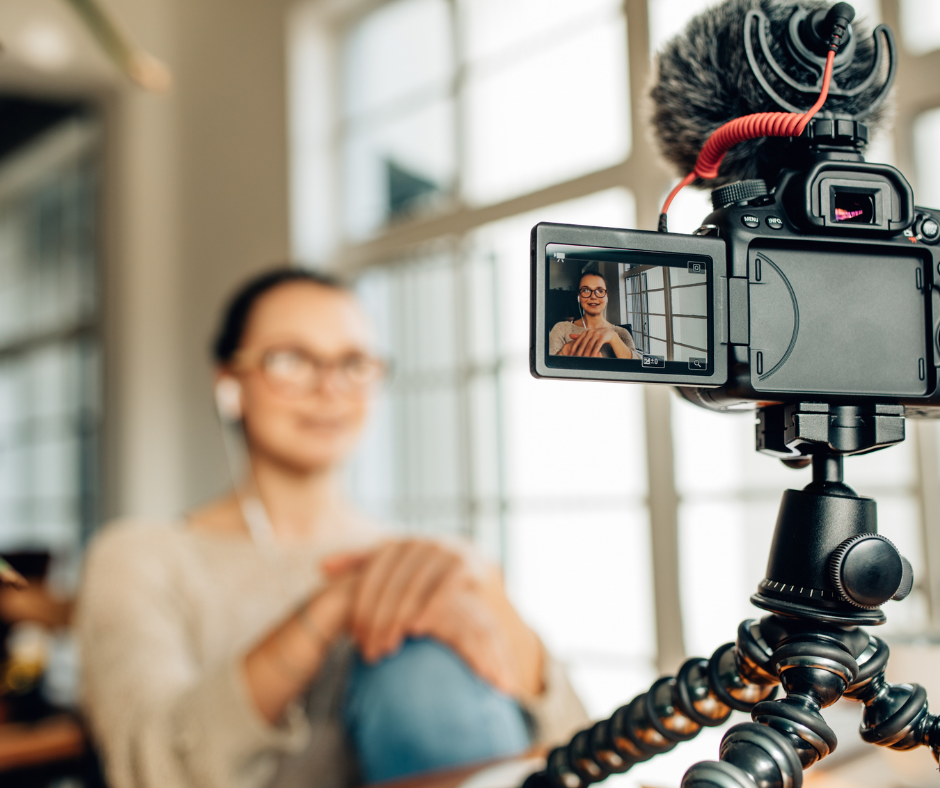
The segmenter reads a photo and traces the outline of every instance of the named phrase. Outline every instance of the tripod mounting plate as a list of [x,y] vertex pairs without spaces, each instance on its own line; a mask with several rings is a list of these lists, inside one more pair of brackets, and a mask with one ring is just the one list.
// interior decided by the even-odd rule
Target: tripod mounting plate
[[804,490],[786,490],[781,502],[765,577],[751,601],[758,607],[773,613],[843,626],[878,625],[886,620],[879,606],[891,598],[904,598],[911,584],[910,567],[889,541],[877,533],[876,501],[859,496],[843,482],[843,456],[869,452],[900,442],[904,437],[904,406],[876,404],[852,405],[832,405],[821,403],[795,403],[766,406],[759,411],[756,439],[758,450],[791,462],[796,458],[808,458],[813,467],[813,481]]
[[757,451],[786,460],[794,460],[820,452],[842,455],[866,453],[904,441],[904,406],[881,404],[851,405],[832,405],[824,403],[800,402],[789,404],[768,405],[759,409],[756,437]]

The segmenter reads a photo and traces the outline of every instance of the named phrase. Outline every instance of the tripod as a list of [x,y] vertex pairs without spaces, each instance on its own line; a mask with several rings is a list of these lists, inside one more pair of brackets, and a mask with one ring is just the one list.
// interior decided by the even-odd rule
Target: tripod
[[819,711],[845,696],[864,705],[859,735],[867,742],[904,751],[924,744],[940,761],[940,716],[929,714],[925,689],[917,685],[891,684],[884,677],[889,654],[888,645],[859,627],[885,623],[880,604],[909,595],[913,581],[911,566],[877,530],[875,501],[858,495],[843,482],[843,457],[896,444],[904,439],[904,407],[895,405],[852,406],[801,403],[766,406],[759,410],[756,448],[798,468],[812,464],[813,481],[801,491],[787,489],[781,502],[765,578],[750,601],[769,615],[740,623],[736,642],[723,645],[707,660],[693,657],[684,663],[675,677],[660,678],[644,693],[549,754],[545,769],[528,777],[522,788],[584,788],[694,738],[703,728],[722,725],[734,710],[750,712],[753,722],[732,726],[721,741],[719,761],[694,764],[684,775],[682,788],[801,788],[803,771],[837,748],[836,736]]

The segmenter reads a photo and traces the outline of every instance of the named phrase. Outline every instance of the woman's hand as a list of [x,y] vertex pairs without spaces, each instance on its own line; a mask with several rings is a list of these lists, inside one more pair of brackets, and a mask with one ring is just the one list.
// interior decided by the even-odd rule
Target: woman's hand
[[541,690],[541,645],[512,608],[503,590],[498,571],[470,553],[429,540],[407,540],[388,543],[372,552],[334,556],[323,564],[324,571],[335,578],[347,572],[360,572],[360,578],[349,630],[366,660],[376,661],[396,651],[407,636],[429,636],[449,646],[464,659],[474,672],[502,690],[515,695],[538,694]]
[[473,672],[504,693],[517,697],[525,693],[519,677],[519,671],[501,627],[498,618],[479,589],[469,586],[455,587],[437,595],[435,599],[409,628],[408,634],[421,637],[430,637],[448,646],[467,663]]
[[391,541],[372,551],[335,556],[324,562],[323,568],[327,575],[335,578],[349,572],[359,572],[360,580],[351,616],[350,631],[365,658],[373,662],[398,649],[413,625],[430,606],[455,589],[472,587],[479,583],[484,568],[471,565],[468,556],[433,540],[411,540]]
[[306,610],[302,613],[312,621],[316,631],[322,637],[325,646],[331,645],[338,636],[350,628],[357,590],[361,578],[358,572],[348,572],[334,579],[308,601]]
[[348,629],[360,579],[359,573],[351,571],[335,579],[313,596],[297,611],[269,632],[266,637],[246,654],[243,664],[244,675],[251,698],[262,717],[272,723],[278,723],[288,705],[308,685],[320,669],[332,643],[340,634]]
[[616,358],[625,359],[634,359],[634,354],[626,345],[612,326],[606,326],[601,328],[587,329],[579,334],[570,334],[571,342],[563,347],[572,349],[565,355],[586,357],[601,357],[601,348],[609,344]]

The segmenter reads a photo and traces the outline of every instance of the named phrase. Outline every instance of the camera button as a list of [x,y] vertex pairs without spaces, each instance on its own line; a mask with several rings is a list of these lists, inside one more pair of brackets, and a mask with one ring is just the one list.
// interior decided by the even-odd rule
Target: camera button
[[783,228],[783,221],[779,217],[771,215],[767,217],[765,221],[768,227],[773,230],[779,230]]
[[927,218],[921,223],[920,231],[923,239],[929,242],[937,240],[940,236],[940,223],[931,218]]
[[742,216],[742,222],[746,227],[754,229],[760,226],[760,221],[758,217],[750,214]]

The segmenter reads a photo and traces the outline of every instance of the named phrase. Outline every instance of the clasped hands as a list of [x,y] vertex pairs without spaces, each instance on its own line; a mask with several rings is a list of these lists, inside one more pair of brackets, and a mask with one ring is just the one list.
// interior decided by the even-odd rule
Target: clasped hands
[[452,648],[478,676],[502,691],[517,697],[530,693],[512,649],[513,628],[522,622],[505,610],[509,607],[498,570],[467,551],[429,540],[410,539],[389,542],[368,551],[335,555],[321,565],[329,583],[312,601],[317,621],[331,639],[343,631],[348,632],[366,662],[376,662],[396,652],[407,637],[430,637]]
[[604,345],[609,345],[617,358],[631,359],[635,356],[611,326],[597,328],[589,328],[580,333],[573,333],[569,334],[570,341],[561,347],[559,354],[563,356],[590,357],[601,357],[601,350]]

